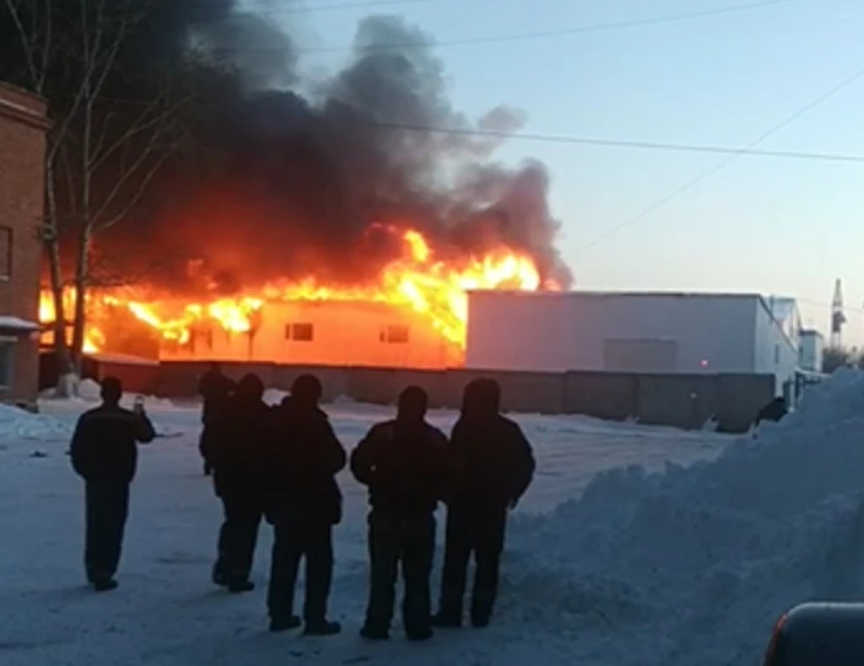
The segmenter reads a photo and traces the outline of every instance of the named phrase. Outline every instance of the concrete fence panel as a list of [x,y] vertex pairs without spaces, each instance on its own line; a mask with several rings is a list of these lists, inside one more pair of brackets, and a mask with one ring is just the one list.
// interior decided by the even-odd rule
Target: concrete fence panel
[[447,408],[452,406],[448,401],[448,379],[445,371],[431,370],[420,370],[400,369],[395,371],[394,383],[395,397],[405,388],[412,385],[421,387],[428,392],[430,408]]
[[261,379],[265,387],[272,387],[274,383],[277,364],[261,362],[226,361],[219,363],[223,371],[229,378],[237,381],[247,374],[255,374]]
[[641,423],[656,425],[668,425],[698,430],[715,412],[717,392],[714,375],[656,375],[646,374],[638,376],[639,398],[639,419]]
[[397,384],[399,372],[393,369],[379,368],[351,367],[347,370],[348,382],[348,393],[355,401],[376,404],[390,405],[394,403],[400,389]]
[[167,398],[194,398],[197,394],[197,390],[199,378],[208,369],[209,364],[205,362],[169,361],[160,362],[159,376],[157,384],[157,396]]
[[567,372],[564,379],[564,388],[563,413],[584,415],[602,419],[621,421],[638,414],[638,384],[636,376],[624,373]]
[[720,429],[725,432],[738,433],[747,431],[753,423],[760,409],[774,398],[775,388],[775,379],[773,375],[737,375],[727,374],[717,376],[718,397],[717,402],[717,413]]
[[460,408],[462,400],[462,394],[466,385],[472,380],[483,377],[496,380],[501,388],[503,411],[550,414],[562,414],[564,403],[564,375],[556,373],[528,372],[513,372],[454,369],[447,372],[447,405],[453,408]]
[[350,396],[349,377],[350,370],[336,367],[288,365],[281,365],[274,368],[272,388],[288,392],[296,378],[304,374],[313,374],[321,381],[323,389],[323,401],[330,402],[341,397]]
[[[354,367],[348,368],[242,363],[222,363],[225,373],[236,379],[249,372],[257,372],[267,386],[287,390],[298,375],[309,371],[318,376],[324,386],[324,399],[329,402],[343,395],[365,403],[392,405],[406,385],[420,385],[430,394],[430,407],[459,409],[465,386],[473,379],[487,377],[497,380],[502,387],[502,406],[505,411],[552,414],[581,414],[609,420],[623,420],[635,414],[642,423],[698,429],[714,414],[725,432],[742,432],[747,430],[761,407],[773,397],[773,377],[769,375],[675,375],[586,372],[549,373],[488,371],[460,369],[442,371]],[[156,393],[163,397],[187,398],[196,396],[198,379],[208,368],[208,363],[176,361],[160,363]]]

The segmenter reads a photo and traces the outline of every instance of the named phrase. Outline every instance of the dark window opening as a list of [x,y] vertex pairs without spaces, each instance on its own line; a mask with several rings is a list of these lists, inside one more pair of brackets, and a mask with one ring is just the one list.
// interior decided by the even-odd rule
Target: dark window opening
[[12,387],[13,379],[14,341],[6,339],[0,339],[0,388],[7,389]]
[[314,340],[314,325],[311,323],[294,323],[292,324],[286,324],[284,336],[286,340],[291,340],[301,342],[309,342]]
[[409,342],[410,334],[409,327],[406,325],[389,325],[382,328],[379,334],[379,339],[381,342],[398,344],[404,344]]
[[0,226],[0,279],[7,279],[11,277],[12,273],[12,229],[8,227]]

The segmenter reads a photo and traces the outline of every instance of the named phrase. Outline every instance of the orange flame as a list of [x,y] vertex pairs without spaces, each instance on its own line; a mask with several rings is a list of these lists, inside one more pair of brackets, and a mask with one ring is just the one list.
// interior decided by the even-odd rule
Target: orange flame
[[[510,289],[532,291],[542,287],[538,270],[532,259],[504,248],[481,258],[469,258],[456,264],[435,260],[433,251],[421,233],[409,229],[401,235],[406,250],[403,257],[389,263],[380,271],[377,284],[349,287],[323,285],[313,278],[297,281],[277,281],[266,284],[255,293],[214,300],[208,303],[179,303],[176,298],[157,300],[129,297],[118,290],[90,294],[88,303],[126,308],[133,316],[159,333],[162,339],[184,343],[189,341],[193,327],[199,322],[207,320],[218,322],[225,331],[243,333],[252,330],[255,314],[267,303],[298,301],[361,301],[383,303],[410,309],[426,318],[442,337],[464,350],[468,310],[467,291],[478,289]],[[104,349],[105,337],[100,331],[98,318],[90,314],[85,338],[88,350]],[[45,324],[54,320],[54,309],[50,291],[42,294],[39,319]],[[74,303],[74,291],[64,295],[64,308],[68,308],[67,319]],[[555,284],[545,286],[556,290]]]

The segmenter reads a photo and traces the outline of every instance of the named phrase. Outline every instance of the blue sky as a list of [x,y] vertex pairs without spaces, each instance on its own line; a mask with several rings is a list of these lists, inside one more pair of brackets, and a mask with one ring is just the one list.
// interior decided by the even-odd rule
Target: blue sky
[[[564,224],[560,246],[581,287],[596,289],[664,289],[757,292],[798,297],[805,324],[826,330],[834,279],[843,279],[849,323],[843,336],[850,345],[864,343],[864,218],[864,164],[741,157],[615,234],[610,232],[723,160],[723,156],[609,148],[512,140],[498,153],[503,160],[515,162],[529,155],[543,160],[551,170],[553,211]],[[843,81],[864,69],[864,3],[860,0],[791,0],[770,6],[689,20],[586,33],[438,47],[450,74],[454,106],[475,117],[500,103],[521,108],[529,116],[523,132],[587,137],[743,147]],[[443,41],[516,35],[654,18],[748,4],[748,0],[398,0],[376,6],[371,0],[306,0],[307,12],[289,15],[304,48],[349,47],[358,20],[370,13],[400,14]],[[760,149],[864,154],[864,75],[759,145]],[[346,51],[304,55],[303,65],[311,70],[334,69],[350,54]],[[287,20],[280,10],[290,2],[269,1],[272,17]]]

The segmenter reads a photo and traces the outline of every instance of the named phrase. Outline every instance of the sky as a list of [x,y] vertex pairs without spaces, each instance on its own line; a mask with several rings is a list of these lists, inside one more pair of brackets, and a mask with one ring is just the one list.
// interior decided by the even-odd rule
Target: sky
[[[741,149],[771,130],[758,149],[864,156],[864,0],[544,0],[305,0],[294,13],[292,0],[264,0],[266,14],[290,27],[304,53],[301,64],[311,72],[335,69],[348,58],[357,22],[369,14],[400,14],[432,35],[448,69],[454,107],[476,118],[501,104],[519,108],[528,115],[522,133],[598,139],[705,145]],[[864,162],[839,162],[646,150],[513,138],[499,152],[500,159],[514,163],[531,156],[544,161],[552,175],[551,205],[562,226],[560,249],[576,276],[577,288],[620,290],[740,291],[797,297],[804,324],[827,332],[834,280],[842,279],[848,320],[843,342],[864,345],[864,274],[859,257],[864,246]],[[676,20],[668,17],[746,6],[750,8]]]

